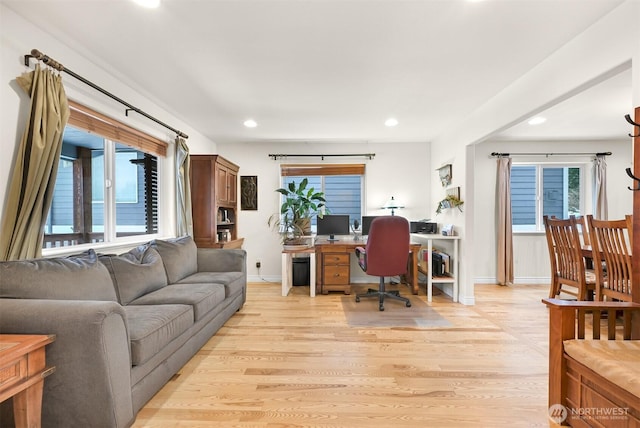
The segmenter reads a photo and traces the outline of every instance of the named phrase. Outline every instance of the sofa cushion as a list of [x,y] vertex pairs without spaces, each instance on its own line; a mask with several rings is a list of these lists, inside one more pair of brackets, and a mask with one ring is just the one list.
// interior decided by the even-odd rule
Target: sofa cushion
[[193,324],[193,311],[190,305],[164,304],[162,305],[145,305],[139,306],[131,305],[123,307],[125,311],[127,323],[129,327],[129,336],[131,348],[132,365],[141,365],[168,345],[173,340],[189,329]]
[[232,297],[243,292],[245,281],[244,272],[198,272],[188,276],[179,281],[178,284],[197,283],[216,283],[223,284],[225,288],[225,297],[227,298]]
[[225,290],[222,284],[203,283],[201,284],[172,284],[134,300],[130,305],[151,305],[174,304],[184,304],[193,306],[194,316],[194,320],[198,321],[225,299]]
[[86,300],[117,301],[116,292],[110,275],[106,267],[99,262],[95,250],[91,249],[81,254],[67,257],[49,258],[0,262],[0,297],[9,298],[47,299],[66,300]]
[[167,285],[167,278],[162,260],[157,250],[148,246],[139,246],[126,253],[116,256],[102,256],[98,259],[106,266],[110,273],[118,295],[119,302],[124,305],[128,304],[133,300],[143,295],[163,287]]
[[154,240],[150,244],[157,249],[162,258],[169,284],[176,283],[185,277],[194,273],[197,271],[197,248],[191,236],[185,236],[183,237],[166,240]]
[[566,340],[564,344],[564,350],[569,356],[599,374],[603,377],[634,395],[640,398],[640,340]]

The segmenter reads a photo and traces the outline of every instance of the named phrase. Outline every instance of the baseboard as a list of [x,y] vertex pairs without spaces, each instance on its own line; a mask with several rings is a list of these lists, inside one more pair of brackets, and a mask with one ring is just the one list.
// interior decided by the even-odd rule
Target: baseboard
[[[550,284],[550,277],[514,277],[514,284]],[[475,284],[497,284],[497,278],[493,277],[477,277],[473,280]]]

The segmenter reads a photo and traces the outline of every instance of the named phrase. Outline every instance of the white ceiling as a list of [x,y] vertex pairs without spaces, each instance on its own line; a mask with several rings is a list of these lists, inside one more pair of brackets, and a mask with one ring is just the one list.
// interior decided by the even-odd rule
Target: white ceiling
[[[163,0],[159,9],[145,10],[127,0],[2,0],[8,7],[111,72],[217,143],[248,141],[428,141],[455,124],[617,6],[623,0],[488,0],[483,2],[460,0],[344,0]],[[498,137],[507,139],[625,137],[629,129],[623,118],[631,107],[631,76],[629,70],[544,113],[548,122],[537,127],[517,126]],[[82,70],[51,52],[44,52],[82,76]],[[400,124],[392,129],[383,125],[388,117],[396,117]],[[254,118],[259,126],[250,130],[242,125],[245,119]]]

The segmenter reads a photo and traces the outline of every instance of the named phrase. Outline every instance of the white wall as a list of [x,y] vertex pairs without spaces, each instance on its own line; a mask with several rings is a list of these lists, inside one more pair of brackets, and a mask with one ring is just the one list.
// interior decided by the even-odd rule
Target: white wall
[[[476,144],[509,127],[602,81],[628,67],[630,62],[632,67],[634,100],[637,106],[640,98],[640,49],[637,44],[640,39],[640,2],[628,0],[550,56],[467,117],[462,117],[445,132],[432,142],[432,170],[453,159],[454,175],[463,183],[462,192],[465,202],[465,213],[452,219],[462,236],[460,270],[460,302],[467,304],[474,304],[474,292],[476,261],[480,254],[489,254],[493,257],[496,253],[487,251],[487,243],[478,236],[479,231],[475,227],[475,218],[482,214],[475,212],[475,205],[481,198],[474,195],[476,180],[489,174],[494,176],[495,170],[488,171],[474,165]],[[432,204],[437,201],[438,183],[432,181]],[[473,74],[471,69],[467,84],[483,84],[473,80]]]
[[[53,38],[40,28],[31,24],[0,3],[0,101],[0,175],[0,213],[4,212],[8,183],[10,179],[14,160],[23,132],[29,107],[29,98],[18,86],[15,81],[15,77],[34,69],[24,65],[24,55],[35,48],[57,60],[76,73],[90,80],[122,99],[173,127],[189,135],[189,146],[198,150],[216,151],[215,143],[169,113],[146,96],[135,91],[126,84],[127,79],[110,70],[108,64],[100,63],[100,58],[90,58],[87,54],[83,55]],[[160,165],[161,171],[173,171],[174,133],[142,116],[132,113],[127,118],[124,114],[125,107],[63,72],[63,81],[67,97],[83,104],[167,142],[170,146],[168,151],[169,155]],[[162,174],[161,192],[164,196],[161,208],[161,218],[162,226],[168,235],[175,234],[175,198],[173,173]]]
[[[268,217],[279,211],[279,194],[274,191],[281,186],[279,164],[284,163],[366,163],[365,194],[366,215],[381,215],[389,212],[379,208],[392,196],[403,201],[406,207],[395,213],[411,220],[433,217],[434,213],[430,211],[430,182],[435,173],[427,168],[429,162],[429,143],[379,143],[371,144],[351,143],[246,143],[242,144],[218,144],[219,154],[240,166],[239,175],[254,175],[258,177],[258,211],[239,211],[239,235],[245,238],[243,247],[248,253],[248,274],[250,280],[281,281],[281,259],[279,235],[267,226]],[[320,159],[306,157],[275,161],[269,157],[270,153],[318,154],[376,153],[374,159],[340,157]],[[352,257],[352,278],[357,282],[366,279]],[[259,258],[261,262],[260,272],[255,268],[255,263]]]
[[[392,144],[353,148],[340,145],[335,149],[377,152],[375,160],[368,162],[367,206],[373,211],[392,194],[405,200],[407,208],[402,214],[412,218],[433,217],[436,204],[442,197],[443,192],[434,170],[445,163],[453,163],[453,186],[460,185],[465,202],[464,213],[451,210],[435,218],[440,223],[453,223],[461,236],[460,297],[464,304],[474,304],[474,281],[493,275],[476,262],[479,254],[491,254],[486,247],[486,240],[476,225],[476,203],[484,200],[474,194],[477,188],[475,181],[495,174],[493,165],[489,171],[476,164],[476,143],[489,139],[493,133],[507,128],[603,79],[632,60],[634,105],[640,105],[640,2],[628,0],[500,93],[468,117],[464,117],[429,145]],[[189,135],[188,143],[193,153],[220,153],[241,165],[241,175],[259,175],[259,212],[241,212],[241,233],[245,235],[249,259],[250,275],[255,273],[255,257],[263,258],[263,275],[279,274],[278,252],[273,251],[278,238],[262,226],[271,212],[276,209],[277,198],[272,191],[278,184],[278,164],[267,157],[270,152],[308,150],[315,153],[335,150],[330,144],[295,146],[295,150],[286,145],[245,145],[220,147],[153,101],[153,95],[138,93],[126,85],[127,79],[115,72],[95,54],[76,51],[54,39],[41,29],[30,24],[0,4],[0,147],[0,212],[4,209],[7,188],[14,157],[24,126],[27,99],[15,83],[15,77],[33,68],[23,66],[23,55],[36,48],[60,61],[75,72],[87,77],[136,106]],[[66,75],[63,80],[69,97],[169,142],[174,138],[171,132],[135,114],[125,117],[123,107]],[[163,224],[172,227],[174,216],[173,179],[171,174],[166,174],[161,189],[168,199],[162,207]],[[471,69],[469,79],[460,84],[483,84],[474,81]],[[160,167],[171,170],[170,158]]]
[[[606,157],[607,167],[607,185],[610,219],[619,219],[632,212],[631,192],[627,188],[631,183],[624,170],[631,165],[631,140],[617,141],[561,142],[485,142],[476,146],[475,166],[477,170],[488,172],[476,175],[475,186],[475,208],[474,227],[476,241],[482,243],[483,250],[476,253],[474,259],[475,283],[496,283],[496,201],[496,158],[490,156],[491,152],[532,153],[548,153],[559,152],[558,147],[562,147],[562,152],[591,153],[611,151],[612,155]],[[548,283],[550,276],[549,259],[545,233],[516,233],[513,238],[514,254],[514,272],[515,282],[527,284]],[[591,189],[592,172],[590,167],[592,156],[556,157],[553,162],[583,162],[588,164],[585,180],[587,190],[584,213],[593,213]],[[513,162],[541,162],[544,158],[536,157],[513,156]]]

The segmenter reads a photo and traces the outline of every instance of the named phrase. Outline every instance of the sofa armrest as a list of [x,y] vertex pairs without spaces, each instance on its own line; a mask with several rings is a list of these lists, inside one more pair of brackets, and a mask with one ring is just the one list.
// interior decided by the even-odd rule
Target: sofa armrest
[[124,311],[117,302],[103,301],[16,299],[0,299],[0,334],[55,334],[57,339],[46,348],[47,366],[55,366],[55,372],[45,380],[43,399],[42,419],[53,426],[100,426],[127,427],[134,421],[130,376],[131,364],[129,340]]
[[246,272],[246,251],[242,249],[225,249],[203,248],[197,248],[197,260],[198,272]]

